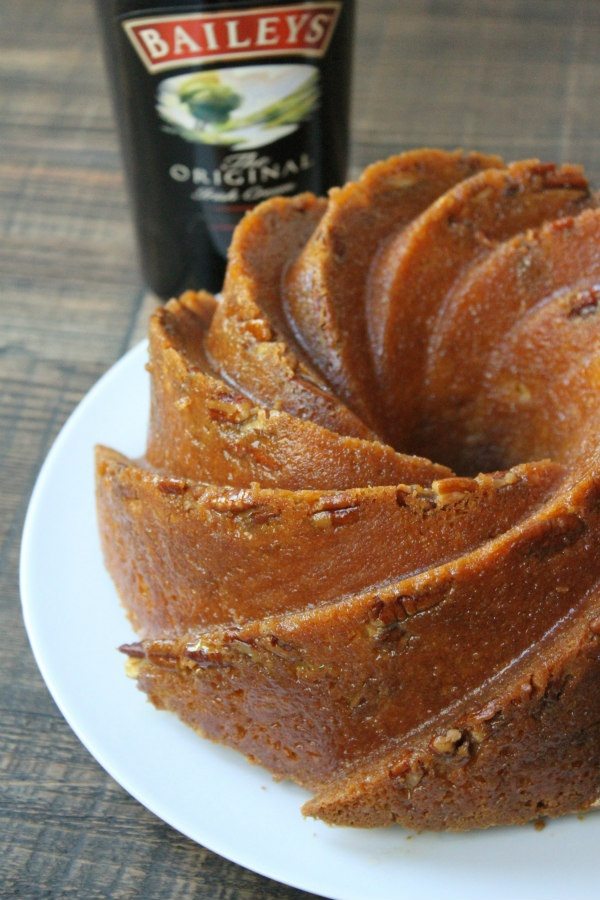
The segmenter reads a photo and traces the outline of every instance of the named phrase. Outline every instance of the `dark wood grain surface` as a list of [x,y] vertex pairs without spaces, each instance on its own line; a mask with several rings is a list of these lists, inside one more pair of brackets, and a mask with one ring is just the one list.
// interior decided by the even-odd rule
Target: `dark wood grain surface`
[[[1,620],[0,681],[0,893],[2,897],[229,898],[297,898],[307,895],[241,869],[185,839],[141,807],[106,775],[69,730],[46,690],[30,652],[20,614],[17,570],[21,530],[30,492],[49,445],[77,401],[143,331],[152,300],[145,293],[136,268],[135,250],[91,6],[86,0],[5,0],[0,6],[0,264],[1,282],[0,371]],[[599,181],[600,65],[600,2],[590,0],[359,0],[353,123],[353,163],[355,168],[404,148],[426,144],[501,152],[511,159],[531,156],[584,163]]]

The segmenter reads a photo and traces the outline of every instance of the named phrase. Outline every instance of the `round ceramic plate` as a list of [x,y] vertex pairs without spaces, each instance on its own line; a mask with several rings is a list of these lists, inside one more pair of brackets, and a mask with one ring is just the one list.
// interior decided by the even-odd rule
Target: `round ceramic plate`
[[597,892],[597,854],[600,843],[600,814],[568,817],[537,831],[531,826],[465,834],[411,834],[399,828],[368,830],[332,828],[301,816],[299,809],[307,794],[293,785],[274,782],[267,773],[234,752],[199,738],[170,714],[156,711],[124,673],[124,660],[115,647],[134,638],[103,565],[96,528],[94,500],[93,446],[102,442],[134,457],[143,453],[148,412],[148,382],[145,370],[146,344],[140,344],[108,372],[81,403],[59,435],[40,474],[29,507],[22,543],[21,584],[24,616],[31,644],[45,681],[70,726],[101,765],[142,804],[179,831],[226,858],[279,881],[338,900],[386,900],[409,897],[413,900],[548,900],[588,898]]

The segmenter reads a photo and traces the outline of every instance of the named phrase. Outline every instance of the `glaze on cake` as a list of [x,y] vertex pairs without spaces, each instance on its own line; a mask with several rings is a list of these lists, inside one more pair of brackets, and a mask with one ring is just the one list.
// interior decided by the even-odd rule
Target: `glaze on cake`
[[303,812],[339,824],[461,829],[524,821],[589,808],[600,795],[600,214],[580,168],[527,161],[506,165],[497,157],[419,149],[372,165],[357,182],[331,192],[327,201],[308,195],[270,200],[248,213],[234,234],[222,298],[190,292],[155,312],[150,325],[151,420],[145,460],[134,462],[107,448],[97,448],[98,513],[105,560],[140,641],[124,647],[139,685],[157,707],[173,711],[203,735],[235,747],[276,774],[304,785],[315,794]]

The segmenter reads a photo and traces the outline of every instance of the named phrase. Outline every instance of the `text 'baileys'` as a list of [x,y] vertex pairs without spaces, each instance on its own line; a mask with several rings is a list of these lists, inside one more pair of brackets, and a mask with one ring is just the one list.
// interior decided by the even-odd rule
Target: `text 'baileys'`
[[342,0],[298,3],[256,2],[166,2],[151,4],[133,0],[96,0],[119,127],[144,274],[149,286],[162,298],[189,288],[221,289],[225,257],[233,229],[245,212],[261,201],[277,195],[289,196],[306,190],[319,194],[346,179],[353,3]]

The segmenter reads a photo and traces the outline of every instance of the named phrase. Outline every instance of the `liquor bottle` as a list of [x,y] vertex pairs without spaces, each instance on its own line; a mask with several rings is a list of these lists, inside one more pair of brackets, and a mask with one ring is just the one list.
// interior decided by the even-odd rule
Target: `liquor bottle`
[[319,194],[344,181],[346,173],[353,18],[353,0],[281,3],[270,0],[216,0],[200,3],[139,0],[96,0],[137,234],[144,277],[152,289],[163,299],[188,288],[220,290],[226,253],[234,227],[246,211],[269,196],[290,195],[307,190]]

